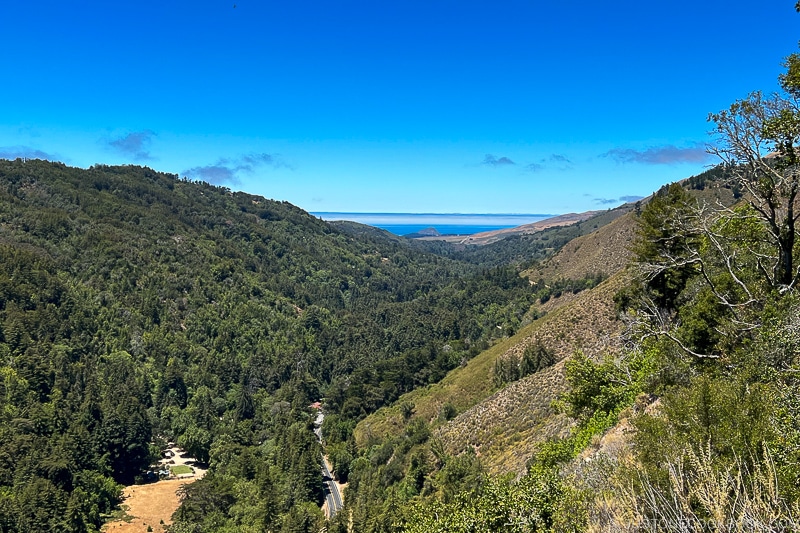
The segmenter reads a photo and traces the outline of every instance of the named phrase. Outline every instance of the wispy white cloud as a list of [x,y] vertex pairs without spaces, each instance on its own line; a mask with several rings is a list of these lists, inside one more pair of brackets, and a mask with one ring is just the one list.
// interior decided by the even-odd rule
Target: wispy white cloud
[[509,158],[504,156],[498,157],[492,154],[486,154],[484,159],[481,164],[494,167],[507,166],[515,165],[515,162]]
[[653,165],[668,165],[684,163],[704,163],[710,161],[712,157],[706,150],[705,145],[697,143],[687,147],[677,147],[673,145],[668,145],[652,147],[642,150],[618,147],[601,154],[602,157],[608,157],[621,164],[632,163],[637,163]]
[[111,139],[107,141],[108,146],[120,154],[131,158],[136,161],[147,161],[153,159],[150,152],[150,146],[153,138],[156,134],[150,130],[144,130],[136,132],[132,132],[115,139]]
[[57,161],[61,159],[59,156],[26,146],[8,146],[4,147],[0,147],[0,158],[7,159],[27,158],[34,159],[40,159],[53,161]]
[[620,203],[618,199],[614,198],[595,198],[593,199],[594,203],[602,205],[607,205]]
[[619,200],[625,202],[625,203],[634,202],[642,199],[643,197],[642,196],[634,195],[628,195],[624,196],[620,196]]
[[[625,195],[618,198],[611,198],[595,197],[591,200],[595,203],[601,205],[605,205],[620,204],[632,202],[639,200],[643,198],[642,196],[632,195]],[[584,196],[592,196],[588,194],[584,194]]]
[[276,155],[265,153],[251,153],[232,158],[220,158],[215,164],[195,167],[186,170],[182,173],[189,177],[217,185],[228,184],[235,185],[241,182],[239,173],[253,173],[257,167],[268,166],[275,168],[293,168]]
[[558,170],[570,170],[572,162],[568,157],[562,154],[551,154],[550,156],[542,158],[538,161],[527,165],[524,167],[526,171],[535,173],[550,168],[554,168]]

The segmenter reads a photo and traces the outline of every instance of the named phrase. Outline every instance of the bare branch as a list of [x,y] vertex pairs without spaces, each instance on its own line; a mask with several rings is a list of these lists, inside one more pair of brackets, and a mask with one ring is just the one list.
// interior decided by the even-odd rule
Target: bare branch
[[645,298],[642,309],[635,315],[628,318],[633,320],[631,320],[628,327],[629,331],[640,341],[647,338],[658,337],[663,337],[667,338],[677,345],[681,350],[687,354],[700,359],[718,359],[720,356],[716,354],[705,354],[697,352],[688,347],[670,331],[672,325],[670,317],[656,306],[652,299]]

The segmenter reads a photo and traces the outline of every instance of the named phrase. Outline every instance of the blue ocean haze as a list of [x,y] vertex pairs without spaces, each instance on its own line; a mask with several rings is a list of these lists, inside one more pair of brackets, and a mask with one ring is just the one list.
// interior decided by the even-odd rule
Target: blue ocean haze
[[418,232],[424,229],[434,227],[441,235],[469,235],[482,232],[515,227],[536,222],[554,216],[549,214],[479,214],[437,213],[353,213],[331,212],[312,212],[311,214],[327,221],[337,221],[344,220],[356,222],[384,229],[396,235],[406,235]]

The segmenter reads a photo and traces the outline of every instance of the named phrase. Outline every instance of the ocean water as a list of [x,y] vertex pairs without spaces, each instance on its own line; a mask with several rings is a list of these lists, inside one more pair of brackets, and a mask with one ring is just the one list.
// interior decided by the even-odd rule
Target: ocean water
[[344,220],[352,221],[380,228],[397,235],[408,235],[434,226],[441,235],[465,235],[514,227],[539,221],[555,215],[545,214],[450,214],[428,213],[354,213],[332,212],[312,212],[311,214],[327,221]]

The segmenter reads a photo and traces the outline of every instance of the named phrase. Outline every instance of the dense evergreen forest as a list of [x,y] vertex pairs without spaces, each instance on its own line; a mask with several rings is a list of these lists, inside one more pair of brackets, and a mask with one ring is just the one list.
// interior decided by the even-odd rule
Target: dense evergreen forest
[[296,530],[294,524],[320,523],[321,482],[318,445],[311,430],[310,403],[325,397],[327,434],[337,473],[344,478],[356,453],[350,435],[356,421],[412,389],[434,382],[500,337],[512,334],[521,324],[536,318],[528,312],[536,294],[513,266],[490,265],[415,249],[407,241],[382,235],[344,233],[290,205],[133,166],[78,169],[43,161],[0,161],[0,369],[3,375],[0,451],[0,531],[93,531],[118,501],[120,484],[136,482],[166,441],[174,440],[212,468],[209,476],[189,489],[174,530],[219,530],[225,523],[235,530]]
[[[616,297],[619,313],[629,321],[630,348],[623,354],[576,354],[565,365],[569,385],[559,407],[577,421],[570,435],[544,444],[521,480],[489,476],[474,453],[448,454],[431,429],[458,414],[445,404],[436,422],[415,417],[413,404],[401,404],[406,426],[399,436],[355,446],[355,423],[411,390],[434,383],[502,337],[539,318],[534,303],[596,286],[603,276],[533,285],[518,273],[531,262],[514,260],[523,245],[532,258],[545,258],[588,227],[554,228],[543,236],[492,245],[504,262],[488,254],[417,243],[357,226],[333,227],[290,205],[133,166],[78,169],[43,161],[0,161],[0,331],[2,423],[0,427],[0,531],[96,531],[119,503],[122,485],[144,482],[143,474],[167,441],[174,441],[210,467],[206,477],[187,486],[170,530],[176,533],[216,531],[494,531],[580,531],[592,524],[606,530],[659,531],[671,520],[771,520],[784,525],[797,516],[800,427],[796,374],[798,346],[795,293],[758,270],[771,255],[769,235],[743,202],[733,167],[721,167],[663,189],[635,212],[639,226],[633,281]],[[312,402],[325,398],[325,450],[340,481],[348,483],[345,510],[329,521],[322,515],[321,447],[314,436]],[[609,458],[575,464],[574,457],[634,406],[634,450],[625,461]],[[526,350],[517,366],[499,359],[490,379],[498,388],[555,364],[552,353],[539,344]],[[713,230],[697,222],[707,203],[698,193],[726,189],[730,207],[716,212]],[[703,499],[714,491],[740,499],[718,505]],[[655,399],[663,416],[643,409]]]
[[[0,532],[96,532],[120,502],[122,485],[146,482],[143,474],[172,440],[210,467],[205,478],[185,486],[171,532],[332,532],[791,531],[800,529],[800,266],[797,220],[800,216],[800,112],[800,54],[788,57],[779,95],[755,93],[712,116],[721,166],[658,190],[649,201],[564,228],[555,228],[477,248],[414,242],[355,224],[330,225],[291,205],[135,166],[76,168],[41,160],[0,161]],[[569,354],[561,363],[543,343],[529,344],[516,358],[498,357],[487,380],[495,390],[523,381],[531,387],[557,365],[567,384],[552,407],[573,421],[567,432],[543,442],[520,477],[489,475],[475,451],[450,452],[434,431],[460,414],[454,404],[443,404],[435,417],[421,417],[403,395],[453,375],[488,348],[540,319],[541,306],[567,292],[593,291],[611,280],[593,274],[583,279],[527,280],[520,272],[619,215],[635,218],[637,230],[628,270],[614,274],[616,314],[624,329],[619,350]],[[340,481],[347,482],[345,509],[329,521],[322,514],[321,446],[312,431],[315,414],[308,405],[321,399],[325,405],[324,448]],[[367,436],[356,446],[355,424],[391,404],[403,421],[386,437]]]

